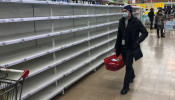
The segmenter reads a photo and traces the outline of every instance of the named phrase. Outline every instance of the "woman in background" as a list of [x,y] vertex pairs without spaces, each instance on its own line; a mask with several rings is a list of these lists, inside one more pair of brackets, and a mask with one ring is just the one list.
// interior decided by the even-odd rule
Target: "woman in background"
[[157,25],[157,37],[160,38],[159,35],[159,31],[161,31],[161,37],[165,37],[163,33],[164,25],[164,17],[162,13],[162,10],[159,10],[155,18],[155,22]]

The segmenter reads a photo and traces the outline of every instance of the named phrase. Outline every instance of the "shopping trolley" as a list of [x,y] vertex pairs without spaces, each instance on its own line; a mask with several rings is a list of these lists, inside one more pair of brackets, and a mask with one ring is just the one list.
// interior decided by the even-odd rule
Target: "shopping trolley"
[[[21,98],[22,93],[23,85],[25,79],[28,75],[29,74],[29,70],[21,70],[9,69],[1,67],[0,68],[0,100],[20,100]],[[20,75],[18,79],[8,79],[10,78],[9,75],[11,73],[13,73],[13,75],[18,73],[19,74],[20,72]],[[22,76],[21,74],[22,72]]]

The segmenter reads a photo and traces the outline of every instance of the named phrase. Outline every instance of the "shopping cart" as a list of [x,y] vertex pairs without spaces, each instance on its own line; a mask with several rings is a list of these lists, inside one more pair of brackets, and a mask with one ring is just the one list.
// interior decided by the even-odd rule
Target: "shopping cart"
[[[23,85],[25,79],[28,75],[29,74],[29,70],[21,70],[9,69],[0,67],[0,100],[20,100],[21,98],[22,93]],[[10,78],[8,74],[10,73],[14,73],[17,74],[17,73],[19,74],[20,72],[20,76],[17,80],[13,79],[8,79]],[[22,72],[22,76],[21,74]]]

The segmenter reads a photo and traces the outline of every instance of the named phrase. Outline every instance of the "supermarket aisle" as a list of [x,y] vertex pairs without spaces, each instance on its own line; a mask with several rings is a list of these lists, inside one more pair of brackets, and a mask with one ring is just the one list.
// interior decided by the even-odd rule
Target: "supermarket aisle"
[[93,72],[89,75],[77,83],[67,90],[66,91],[64,95],[59,95],[53,100],[175,100],[175,32],[170,34],[171,35],[166,35],[166,38],[161,38],[157,39],[156,32],[155,30],[149,30],[149,35],[147,39],[142,43],[142,49],[144,54],[144,58],[136,62],[134,62],[134,65],[136,77],[134,81],[131,85],[129,93],[126,95],[120,95],[120,91],[122,87],[123,83],[124,72],[125,70],[124,68],[119,71],[115,72],[112,72],[105,70],[105,66],[100,67],[97,72]]

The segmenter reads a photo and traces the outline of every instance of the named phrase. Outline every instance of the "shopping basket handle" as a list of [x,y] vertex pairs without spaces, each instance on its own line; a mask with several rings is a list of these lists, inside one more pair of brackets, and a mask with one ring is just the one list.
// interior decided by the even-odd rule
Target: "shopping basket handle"
[[29,70],[24,70],[24,71],[21,77],[23,77],[24,80],[28,75],[29,74]]

